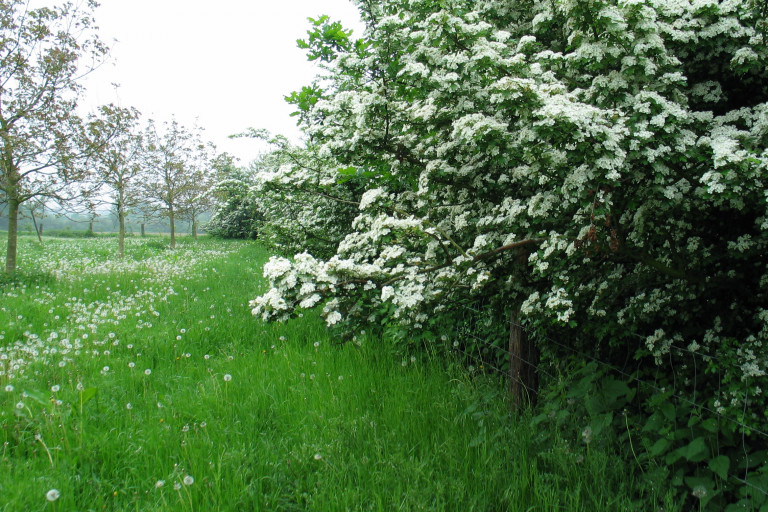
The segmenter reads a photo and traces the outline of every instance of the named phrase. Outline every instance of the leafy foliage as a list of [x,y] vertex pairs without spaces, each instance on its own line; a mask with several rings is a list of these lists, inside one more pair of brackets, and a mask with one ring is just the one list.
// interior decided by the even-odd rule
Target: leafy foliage
[[[321,304],[327,324],[359,329],[374,322],[398,322],[418,337],[444,317],[448,326],[456,306],[485,301],[503,317],[519,307],[530,330],[540,334],[542,352],[552,361],[576,353],[623,365],[628,355],[664,371],[675,363],[679,378],[668,385],[678,396],[692,396],[724,418],[749,422],[765,432],[767,403],[761,386],[768,368],[768,203],[768,45],[759,3],[744,2],[488,1],[392,1],[359,3],[367,28],[364,44],[343,44],[317,28],[310,56],[329,52],[321,91],[298,103],[313,165],[285,163],[267,180],[292,194],[308,184],[325,191],[342,184],[351,189],[359,210],[330,257],[303,251],[292,259],[274,257],[264,268],[272,289],[252,302],[256,316],[285,319],[305,308]],[[701,384],[693,358],[705,358],[708,372],[720,378]],[[569,339],[568,351],[546,339]],[[455,321],[443,335],[460,336]],[[337,215],[318,208],[317,217]]]

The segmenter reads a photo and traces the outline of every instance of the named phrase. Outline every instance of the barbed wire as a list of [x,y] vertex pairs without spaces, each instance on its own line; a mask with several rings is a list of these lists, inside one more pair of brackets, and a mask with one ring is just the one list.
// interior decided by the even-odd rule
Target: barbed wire
[[[768,432],[762,429],[723,414],[707,405],[696,401],[696,393],[698,389],[699,371],[695,356],[693,360],[693,398],[686,397],[677,391],[677,371],[672,355],[672,350],[700,357],[704,362],[715,361],[719,363],[717,368],[718,386],[718,395],[722,388],[721,367],[741,370],[739,365],[723,361],[721,358],[684,347],[669,345],[669,365],[672,369],[673,388],[668,396],[690,406],[695,410],[708,413],[719,419],[740,427],[745,460],[744,476],[727,471],[726,476],[768,497],[768,490],[750,481],[750,471],[747,432],[755,434],[768,440]],[[477,309],[467,305],[457,303],[456,305],[473,314],[464,317],[467,327],[460,330],[459,334],[474,340],[477,344],[498,351],[500,355],[497,360],[507,357],[513,357],[534,368],[539,373],[553,380],[558,379],[547,371],[543,365],[525,359],[518,354],[508,354],[508,348],[503,345],[479,336],[473,332],[478,329],[478,317],[485,317],[487,322],[499,322],[499,317],[490,310]],[[583,360],[589,360],[631,381],[660,393],[667,393],[667,389],[616,366],[561,342],[539,332],[533,333],[524,325],[511,319],[503,321],[508,328],[518,328],[529,335],[546,341],[557,347],[566,351]],[[482,363],[484,367],[509,377],[510,373],[459,347],[453,348],[476,362]],[[745,391],[743,402],[742,418],[747,418],[747,406],[749,395],[749,379],[744,381]],[[633,336],[645,340],[643,336],[635,334]],[[639,362],[637,370],[642,366]]]

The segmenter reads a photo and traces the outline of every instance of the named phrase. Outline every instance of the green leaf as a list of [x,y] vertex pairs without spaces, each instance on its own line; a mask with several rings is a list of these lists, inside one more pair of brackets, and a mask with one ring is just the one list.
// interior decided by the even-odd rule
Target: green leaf
[[616,404],[619,400],[619,398],[625,398],[619,402],[621,403],[625,403],[634,396],[634,390],[630,389],[626,382],[618,380],[612,378],[604,379],[603,386],[603,391],[609,404]]
[[720,478],[727,481],[728,472],[730,465],[730,459],[724,455],[720,455],[710,460],[708,464],[709,468]]
[[676,453],[690,462],[699,462],[705,460],[708,454],[708,449],[704,438],[698,437],[691,442],[686,446],[676,450],[671,455]]
[[83,404],[83,405],[95,397],[97,393],[97,388],[92,387],[85,389],[79,393],[79,404]]
[[675,421],[675,408],[673,404],[669,402],[667,402],[662,405],[660,409],[663,415],[670,421]]
[[659,456],[667,452],[672,444],[670,440],[665,438],[661,438],[654,443],[648,451],[648,454],[653,457]]

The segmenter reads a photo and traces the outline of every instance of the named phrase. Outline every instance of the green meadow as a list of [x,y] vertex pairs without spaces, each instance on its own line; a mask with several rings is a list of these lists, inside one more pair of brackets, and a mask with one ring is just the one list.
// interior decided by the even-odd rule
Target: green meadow
[[533,428],[528,413],[512,413],[499,376],[470,373],[449,354],[411,356],[398,353],[392,344],[363,331],[344,343],[312,312],[283,324],[265,324],[251,315],[248,301],[265,290],[260,268],[270,255],[256,243],[182,238],[178,250],[169,251],[164,237],[128,238],[125,260],[118,260],[116,238],[45,239],[43,244],[26,235],[20,239],[19,273],[14,279],[0,278],[0,511],[194,510],[199,511],[482,511],[647,510],[624,462],[573,437],[541,436],[541,425]]

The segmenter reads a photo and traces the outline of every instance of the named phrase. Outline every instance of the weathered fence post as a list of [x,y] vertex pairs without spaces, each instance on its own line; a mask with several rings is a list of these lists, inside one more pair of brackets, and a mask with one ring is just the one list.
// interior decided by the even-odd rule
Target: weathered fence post
[[509,391],[512,397],[513,408],[517,409],[526,404],[532,406],[536,404],[538,391],[538,380],[537,367],[539,360],[539,355],[537,347],[528,337],[522,327],[520,320],[520,308],[516,307],[510,315],[510,333],[508,350],[509,366]]

